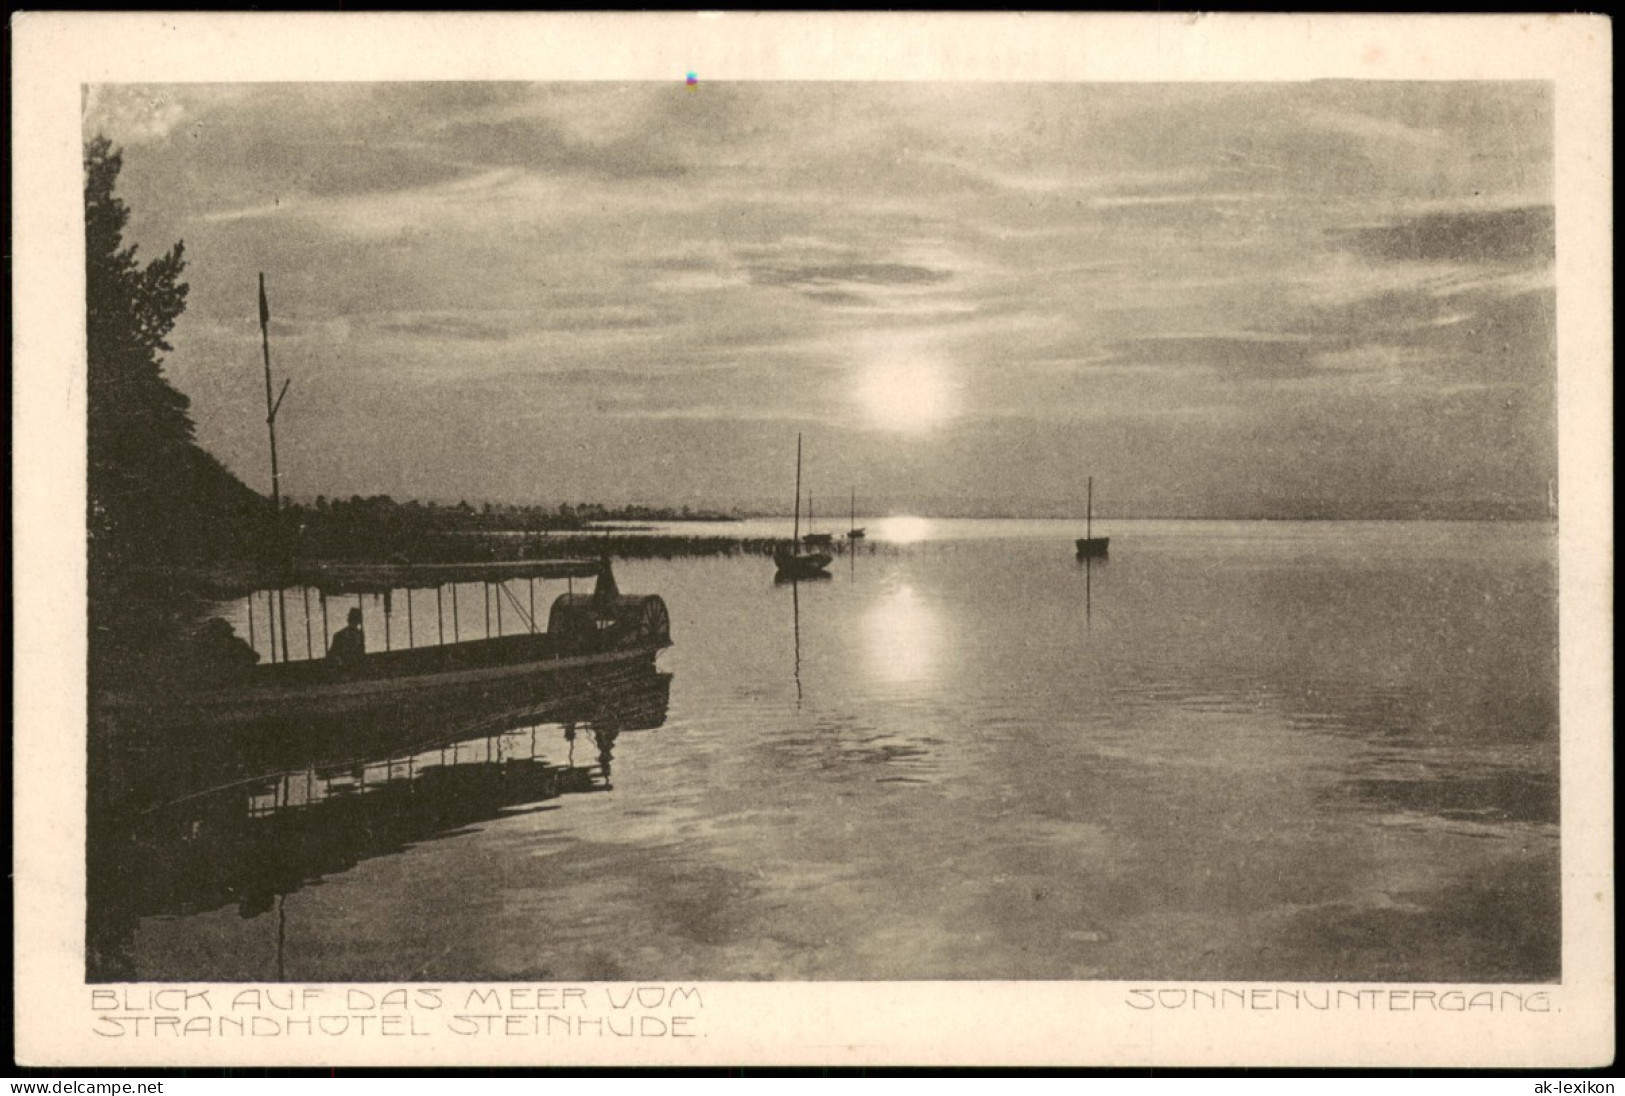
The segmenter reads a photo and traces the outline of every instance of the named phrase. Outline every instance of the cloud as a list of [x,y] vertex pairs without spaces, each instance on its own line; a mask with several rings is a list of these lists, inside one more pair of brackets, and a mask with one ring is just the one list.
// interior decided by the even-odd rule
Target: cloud
[[1555,372],[1555,289],[1549,285],[1527,288],[1514,281],[1461,288],[1450,285],[1441,290],[1405,288],[1307,311],[1287,328],[1294,334],[1316,340],[1323,346],[1349,348],[1363,346],[1408,347],[1426,351],[1426,361],[1442,365],[1469,362],[1507,377],[1519,376],[1537,383],[1548,383]]
[[1445,262],[1528,265],[1547,264],[1555,259],[1554,209],[1549,205],[1485,211],[1475,210],[1432,213],[1380,226],[1356,229],[1336,234],[1340,243],[1364,256],[1392,262]]
[[866,263],[804,268],[796,273],[796,282],[843,281],[872,285],[905,285],[934,284],[948,280],[952,275],[948,272],[898,263]]
[[1090,198],[1082,202],[1083,207],[1091,209],[1107,209],[1170,205],[1188,205],[1211,206],[1245,204],[1265,201],[1264,197],[1257,194],[1231,194],[1212,192],[1192,192],[1188,193],[1142,193],[1110,195]]
[[457,122],[441,128],[435,133],[436,143],[447,155],[486,166],[515,166],[538,172],[595,175],[616,179],[677,178],[688,172],[690,167],[644,135],[599,144],[572,138],[559,126],[544,117],[527,117],[488,121]]
[[168,89],[160,86],[116,85],[93,85],[86,88],[84,98],[84,129],[87,134],[117,134],[117,141],[126,144],[146,143],[166,137],[187,115],[186,105]]
[[1483,291],[1467,296],[1458,296],[1440,303],[1451,308],[1448,324],[1436,323],[1411,329],[1395,340],[1400,343],[1426,352],[1431,367],[1440,374],[1490,381],[1516,383],[1549,393],[1556,391],[1556,290],[1549,288],[1507,295]]
[[485,341],[504,341],[514,336],[513,325],[462,315],[439,315],[387,320],[377,324],[377,330],[389,334],[413,338]]
[[1227,374],[1251,377],[1292,377],[1315,373],[1315,358],[1326,347],[1322,341],[1304,337],[1247,334],[1225,335],[1197,334],[1155,336],[1115,342],[1113,348],[1119,362],[1139,365],[1204,367]]
[[[1399,436],[1415,458],[1485,449],[1484,425],[1510,421],[1541,447],[1539,407],[1551,380],[1550,88],[1532,85],[1056,85],[703,83],[693,91],[667,85],[556,84],[164,86],[91,93],[86,113],[123,129],[108,136],[132,143],[121,188],[134,213],[131,238],[149,253],[185,237],[193,292],[171,361],[196,391],[200,436],[229,443],[224,456],[254,464],[253,416],[255,273],[266,271],[276,316],[306,323],[302,338],[273,334],[306,400],[365,421],[379,405],[425,416],[409,431],[377,431],[375,469],[410,468],[439,495],[490,494],[492,417],[572,424],[572,438],[527,439],[504,483],[556,466],[576,497],[639,488],[754,491],[751,456],[792,421],[852,433],[842,458],[913,484],[853,422],[853,389],[878,354],[927,363],[964,388],[955,449],[930,469],[931,490],[980,498],[1005,490],[997,455],[1021,448],[1032,423],[1043,423],[1060,469],[1087,455],[1143,480],[1147,498],[1202,500],[1214,479],[1297,492],[1319,475],[1414,491],[1495,490],[1506,461],[1433,483],[1425,463],[1385,480]],[[344,431],[323,430],[307,442],[345,491]],[[1022,482],[1013,509],[1067,487],[1061,473]],[[668,447],[622,454],[625,424]],[[1314,425],[1351,416],[1366,415],[1361,431]],[[580,456],[601,430],[603,468]],[[1181,463],[1161,456],[1196,431]],[[685,459],[700,438],[711,462]],[[1466,402],[1470,416],[1434,414]]]
[[758,285],[783,285],[822,291],[844,284],[868,286],[908,286],[940,283],[952,277],[948,272],[898,263],[854,263],[816,264],[793,267],[762,266],[752,269],[752,279]]
[[1394,143],[1428,149],[1435,149],[1448,142],[1448,135],[1439,128],[1420,128],[1392,118],[1383,118],[1362,112],[1323,107],[1306,109],[1301,116],[1308,125],[1329,131],[1346,134],[1376,143]]
[[281,165],[294,192],[320,197],[400,191],[426,187],[464,177],[470,173],[466,168],[433,155],[426,155],[417,150],[362,141],[326,147],[319,156],[286,144],[270,143],[255,147],[245,166],[262,168],[274,164]]
[[[866,249],[849,244],[836,253],[819,246],[787,245],[782,242],[777,246],[747,249],[740,266],[751,284],[759,287],[791,289],[805,299],[836,312],[849,311],[879,312],[899,324],[913,319],[965,315],[975,308],[941,291],[960,275],[947,265],[959,262],[947,254],[939,254],[940,264],[856,258]],[[853,235],[853,242],[865,242],[861,236]],[[800,257],[810,251],[814,257],[809,260]]]
[[871,299],[864,295],[844,290],[835,290],[809,290],[805,294],[808,298],[828,304],[841,306],[867,307],[873,303]]

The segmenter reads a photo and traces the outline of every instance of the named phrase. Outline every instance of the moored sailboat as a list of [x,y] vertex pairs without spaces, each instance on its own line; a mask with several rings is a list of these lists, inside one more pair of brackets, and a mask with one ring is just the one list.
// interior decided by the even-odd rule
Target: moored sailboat
[[809,532],[801,538],[801,543],[805,546],[809,546],[820,550],[828,548],[833,544],[834,535],[827,533],[818,533],[811,531],[814,523],[813,514],[813,497],[809,491],[808,498],[808,518]]
[[801,476],[802,462],[802,438],[798,433],[796,487],[794,513],[793,537],[790,544],[775,551],[774,555],[777,577],[781,579],[806,578],[824,574],[833,557],[827,553],[816,551],[804,551],[800,527]]
[[1108,554],[1109,537],[1095,538],[1092,533],[1092,476],[1088,481],[1088,498],[1086,516],[1086,537],[1076,539],[1076,551],[1079,558],[1094,558],[1103,557]]

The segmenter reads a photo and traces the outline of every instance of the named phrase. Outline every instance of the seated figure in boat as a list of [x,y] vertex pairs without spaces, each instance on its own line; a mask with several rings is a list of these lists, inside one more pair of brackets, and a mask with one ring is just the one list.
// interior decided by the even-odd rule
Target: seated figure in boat
[[328,665],[341,669],[353,667],[361,662],[365,656],[365,637],[362,625],[363,615],[360,608],[350,608],[347,618],[347,625],[332,637],[326,657]]
[[205,680],[216,681],[240,676],[257,664],[260,657],[250,644],[236,634],[231,624],[221,618],[212,618],[199,629],[192,644],[191,667],[193,674]]

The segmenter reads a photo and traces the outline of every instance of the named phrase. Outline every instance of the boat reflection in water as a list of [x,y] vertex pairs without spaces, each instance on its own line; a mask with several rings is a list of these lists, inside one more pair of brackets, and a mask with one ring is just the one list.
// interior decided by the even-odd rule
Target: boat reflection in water
[[[281,897],[376,858],[565,796],[610,791],[613,750],[620,733],[661,728],[667,717],[671,677],[644,663],[592,679],[563,695],[551,681],[544,696],[506,696],[503,707],[487,706],[442,724],[438,736],[388,751],[340,759],[329,749],[297,766],[219,781],[245,762],[240,756],[199,764],[196,750],[133,753],[124,745],[98,747],[123,755],[105,759],[99,770],[118,774],[120,787],[93,795],[89,830],[87,978],[95,982],[133,978],[132,944],[140,919],[157,915],[190,915],[233,906],[245,920],[280,908]],[[389,728],[357,728],[356,741],[380,740]],[[221,753],[235,750],[222,739]]]
[[1092,598],[1093,570],[1097,567],[1105,568],[1109,562],[1109,557],[1103,553],[1098,555],[1079,552],[1077,559],[1077,567],[1084,572],[1085,580],[1085,621],[1086,631],[1090,630],[1092,619]]

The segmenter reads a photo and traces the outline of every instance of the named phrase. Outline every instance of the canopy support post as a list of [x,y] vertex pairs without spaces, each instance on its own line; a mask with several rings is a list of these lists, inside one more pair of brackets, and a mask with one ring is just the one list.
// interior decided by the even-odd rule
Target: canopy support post
[[268,621],[267,625],[271,659],[272,665],[278,662],[276,645],[277,627],[276,601],[271,591],[267,589],[267,613]]

